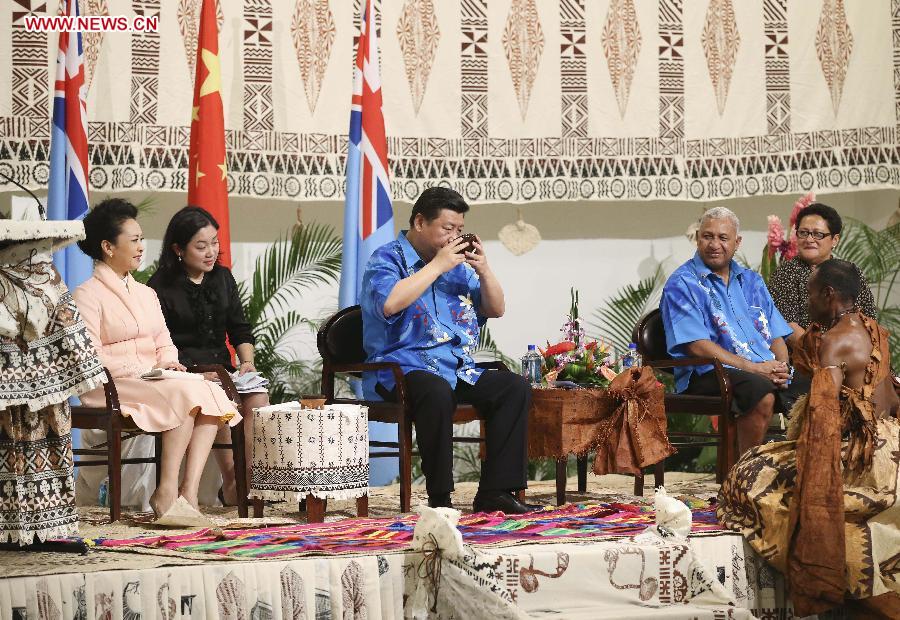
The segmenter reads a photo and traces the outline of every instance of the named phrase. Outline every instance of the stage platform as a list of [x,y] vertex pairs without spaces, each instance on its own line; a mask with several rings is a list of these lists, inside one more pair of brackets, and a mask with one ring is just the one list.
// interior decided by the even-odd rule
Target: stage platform
[[[97,510],[86,511],[82,534],[94,545],[88,555],[0,551],[0,619],[47,618],[330,618],[401,618],[412,611],[417,589],[430,609],[438,595],[433,617],[482,618],[792,618],[780,576],[766,567],[737,534],[719,531],[705,502],[714,483],[703,477],[670,482],[672,495],[688,489],[697,524],[687,544],[640,533],[653,521],[649,497],[643,500],[619,493],[617,484],[589,484],[589,494],[571,497],[575,504],[514,520],[497,515],[464,515],[460,521],[466,553],[452,561],[413,550],[414,517],[390,514],[390,488],[372,492],[373,517],[367,520],[347,519],[316,525],[293,524],[289,506],[275,506],[267,523],[232,523],[237,529],[172,532],[149,528],[138,520],[113,526],[102,524]],[[550,500],[553,482],[534,485],[529,497]],[[328,519],[342,518],[345,508],[339,502]],[[630,478],[606,476],[607,482],[619,478],[626,489]],[[471,491],[460,484],[459,497]]]

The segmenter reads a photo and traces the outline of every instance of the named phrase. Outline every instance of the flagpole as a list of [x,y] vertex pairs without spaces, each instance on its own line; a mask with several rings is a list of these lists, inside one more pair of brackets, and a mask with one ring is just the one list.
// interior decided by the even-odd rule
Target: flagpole
[[[386,137],[383,118],[377,37],[372,0],[365,0],[355,60],[346,168],[346,187],[344,219],[342,265],[339,294],[339,307],[344,308],[358,304],[362,277],[366,263],[374,250],[394,239],[394,226],[388,174]],[[399,461],[396,457],[370,460],[370,484],[377,486],[391,483],[399,474]],[[369,436],[372,441],[396,442],[398,430],[395,424],[369,422]],[[353,388],[358,397],[362,396],[361,385],[357,381]]]
[[[50,171],[48,183],[47,216],[53,220],[82,220],[87,213],[89,208],[87,121],[86,100],[87,90],[85,78],[84,55],[80,31],[60,32],[53,97],[53,112],[51,128]],[[69,289],[73,289],[89,278],[93,268],[93,262],[74,244],[54,254],[53,262]],[[79,11],[77,0],[64,0],[66,15],[77,18]]]
[[222,81],[219,53],[218,30],[214,0],[202,0],[198,37],[194,93],[190,117],[189,168],[187,182],[188,204],[206,209],[219,223],[218,236],[220,247],[219,263],[230,268],[232,264],[230,240],[230,218],[228,202],[227,169],[223,104],[221,91]]

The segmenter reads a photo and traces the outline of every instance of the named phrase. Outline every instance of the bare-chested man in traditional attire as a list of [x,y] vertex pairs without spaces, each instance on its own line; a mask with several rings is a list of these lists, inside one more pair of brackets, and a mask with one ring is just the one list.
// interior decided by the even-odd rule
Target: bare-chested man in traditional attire
[[809,313],[813,323],[793,357],[797,370],[813,376],[810,394],[795,405],[788,430],[788,441],[765,444],[749,450],[729,474],[720,491],[718,517],[727,526],[742,532],[754,549],[787,577],[796,614],[803,617],[843,605],[853,614],[867,618],[900,618],[900,503],[897,496],[900,473],[900,423],[898,419],[898,398],[893,388],[887,333],[876,321],[860,313],[854,302],[861,284],[853,265],[835,258],[820,265],[809,280]]

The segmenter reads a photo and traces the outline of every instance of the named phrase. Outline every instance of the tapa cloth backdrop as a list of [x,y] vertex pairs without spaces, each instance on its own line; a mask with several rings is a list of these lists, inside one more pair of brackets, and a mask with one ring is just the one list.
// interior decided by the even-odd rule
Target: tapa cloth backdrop
[[[762,1],[584,0],[401,0],[376,3],[391,189],[394,199],[412,202],[427,185],[446,181],[472,203],[614,199],[682,199],[702,201],[758,195],[891,187],[900,183],[900,166],[895,159],[900,100],[900,25],[897,0]],[[221,90],[225,113],[228,187],[231,195],[299,200],[343,200],[354,41],[359,27],[359,1],[317,0],[252,1],[219,0],[220,51],[210,86]],[[83,0],[82,14],[159,16],[159,32],[85,33],[90,186],[93,191],[185,191],[200,0]],[[30,187],[45,187],[49,172],[50,105],[57,34],[25,31],[25,17],[58,12],[58,0],[20,0],[2,4],[0,22],[10,34],[0,52],[0,125],[0,169]]]
[[328,405],[321,409],[305,408],[295,401],[257,409],[253,419],[253,441],[252,472],[249,495],[256,498],[297,501],[310,494],[322,499],[347,499],[360,497],[368,492],[369,468],[368,443],[368,408],[355,405]]

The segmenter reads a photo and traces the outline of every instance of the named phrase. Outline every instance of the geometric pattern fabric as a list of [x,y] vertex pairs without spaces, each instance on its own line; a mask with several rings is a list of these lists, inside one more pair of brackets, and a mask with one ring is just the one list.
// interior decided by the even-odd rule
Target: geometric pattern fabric
[[[614,0],[603,9],[585,0],[487,2],[483,0],[375,2],[382,43],[381,60],[391,191],[395,199],[413,201],[426,186],[439,182],[456,188],[470,203],[589,200],[711,200],[759,195],[880,188],[900,185],[898,126],[900,122],[900,0],[829,0],[814,2],[712,0],[708,2]],[[329,0],[222,0],[218,2],[229,193],[235,196],[343,201],[351,61],[359,24],[358,3]],[[149,34],[97,35],[88,41],[90,190],[181,191],[186,190],[197,0],[137,0],[135,11],[173,21],[180,27]],[[0,7],[12,24],[7,70],[0,78],[0,171],[35,189],[48,182],[51,79],[47,49],[57,45],[57,35],[25,32],[24,16],[47,13],[46,0],[16,0]],[[107,1],[87,2],[99,12],[109,11]]]

